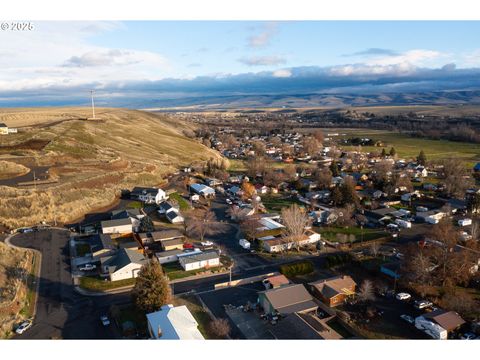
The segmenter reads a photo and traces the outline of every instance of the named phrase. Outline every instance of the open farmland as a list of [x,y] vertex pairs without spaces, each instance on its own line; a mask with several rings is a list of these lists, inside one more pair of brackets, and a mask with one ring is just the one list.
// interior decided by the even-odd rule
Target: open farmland
[[117,109],[97,109],[98,120],[86,120],[90,110],[85,108],[57,108],[53,109],[9,109],[0,111],[0,121],[12,127],[19,126],[18,133],[0,137],[0,160],[9,165],[13,178],[0,177],[0,220],[2,224],[11,227],[31,225],[41,221],[66,223],[82,216],[86,213],[112,204],[119,195],[121,189],[137,186],[153,186],[161,184],[166,175],[175,171],[181,166],[219,156],[216,152],[185,136],[192,131],[192,127],[178,119],[172,119],[165,115],[157,115],[140,111]]
[[[393,146],[400,157],[409,158],[415,158],[423,148],[429,160],[437,160],[447,158],[458,158],[464,160],[467,166],[471,167],[480,160],[480,144],[476,144],[443,140],[432,140],[421,138],[416,138],[406,134],[382,130],[350,129],[330,129],[324,129],[325,134],[332,133],[346,134],[339,137],[348,138],[354,137],[369,138],[383,142],[387,151]],[[382,147],[367,146],[363,146],[362,151],[381,151]],[[342,148],[353,150],[356,146],[342,146]]]

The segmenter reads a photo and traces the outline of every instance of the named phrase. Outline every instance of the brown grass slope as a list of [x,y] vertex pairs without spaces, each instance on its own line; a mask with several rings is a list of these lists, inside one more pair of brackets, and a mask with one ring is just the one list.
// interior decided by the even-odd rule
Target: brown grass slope
[[[121,109],[97,109],[98,120],[85,120],[89,114],[88,109],[60,108],[56,109],[21,109],[0,111],[0,122],[5,122],[9,126],[19,126],[19,133],[0,137],[0,160],[18,163],[31,169],[30,174],[37,169],[37,176],[41,171],[39,167],[48,167],[48,173],[35,184],[31,181],[23,186],[12,184],[0,187],[0,223],[12,228],[53,220],[66,223],[78,218],[91,211],[111,204],[119,195],[121,189],[139,185],[150,186],[161,184],[166,174],[176,171],[179,167],[220,155],[216,152],[183,135],[185,131],[192,130],[191,126],[165,115],[158,115],[140,111]],[[35,140],[35,146],[27,146]]]

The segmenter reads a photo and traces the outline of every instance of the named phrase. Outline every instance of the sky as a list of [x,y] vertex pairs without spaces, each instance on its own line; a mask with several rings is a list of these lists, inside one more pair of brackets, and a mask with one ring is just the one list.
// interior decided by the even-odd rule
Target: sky
[[94,89],[112,104],[128,104],[132,98],[176,98],[228,94],[325,93],[348,93],[479,89],[480,85],[480,40],[480,22],[390,21],[300,21],[279,22],[159,21],[91,22],[35,22],[33,31],[0,31],[0,106],[76,104],[89,101],[85,96],[90,89]]

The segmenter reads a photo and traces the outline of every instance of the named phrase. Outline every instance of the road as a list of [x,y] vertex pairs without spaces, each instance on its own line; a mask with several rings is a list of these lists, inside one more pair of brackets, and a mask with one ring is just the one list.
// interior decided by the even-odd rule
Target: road
[[36,249],[42,253],[42,259],[39,292],[37,303],[37,311],[32,328],[16,338],[21,339],[50,339],[54,338],[75,339],[108,339],[120,337],[114,326],[104,327],[100,322],[99,317],[103,314],[108,312],[109,307],[113,304],[121,304],[129,301],[129,294],[122,294],[95,298],[83,296],[75,292],[70,272],[67,244],[70,232],[61,230],[47,230],[26,234],[21,234],[12,238],[11,243],[16,246]]

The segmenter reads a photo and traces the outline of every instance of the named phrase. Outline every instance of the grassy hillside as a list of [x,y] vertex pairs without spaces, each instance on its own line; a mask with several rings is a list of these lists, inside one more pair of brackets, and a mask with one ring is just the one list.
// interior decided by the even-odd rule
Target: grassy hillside
[[[0,111],[0,121],[12,127],[19,126],[19,133],[0,136],[0,160],[23,165],[31,170],[19,181],[8,179],[0,180],[0,220],[5,226],[16,227],[55,219],[60,222],[69,222],[92,210],[107,206],[114,201],[122,188],[131,188],[137,185],[151,186],[160,184],[167,173],[174,172],[181,166],[219,156],[216,152],[183,135],[192,130],[191,126],[166,115],[157,115],[140,111],[121,109],[97,109],[98,120],[85,120],[89,114],[88,109],[76,108],[60,108],[55,109],[10,109]],[[32,181],[34,172],[38,181]]]

